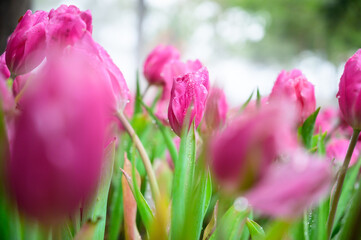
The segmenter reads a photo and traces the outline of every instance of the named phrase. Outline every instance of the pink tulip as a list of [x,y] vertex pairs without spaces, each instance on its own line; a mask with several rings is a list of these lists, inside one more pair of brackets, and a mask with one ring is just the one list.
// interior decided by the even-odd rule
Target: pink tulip
[[316,105],[314,86],[305,77],[300,70],[295,69],[289,72],[283,71],[279,74],[271,92],[270,97],[270,101],[277,98],[281,97],[285,97],[297,106],[299,118],[299,122],[303,122],[307,117],[315,111]]
[[[342,165],[343,162],[345,158],[348,148],[349,144],[349,140],[345,139],[333,139],[327,144],[326,151],[326,155],[330,161],[336,160],[335,161],[338,165]],[[351,160],[349,165],[350,167],[354,165],[357,161],[359,156],[359,149],[357,145],[352,155]]]
[[47,62],[42,71],[35,76],[23,95],[21,112],[15,120],[15,136],[11,149],[11,160],[9,164],[9,176],[10,188],[17,202],[19,209],[32,218],[38,219],[46,224],[52,224],[69,217],[74,211],[80,207],[81,203],[86,202],[97,185],[101,168],[107,123],[108,114],[106,106],[106,93],[100,80],[101,76],[97,68],[93,68],[86,62],[80,62],[81,58],[74,57],[65,59],[61,58],[54,62]]
[[147,57],[143,68],[144,75],[148,82],[153,85],[166,85],[167,83],[163,77],[161,75],[164,66],[170,61],[179,59],[180,55],[178,51],[175,47],[171,46],[166,46],[160,45],[155,48],[152,51]]
[[331,107],[327,107],[329,108],[321,109],[321,110],[318,115],[315,124],[315,133],[323,132],[327,132],[329,134],[333,131],[337,124],[338,118],[338,112],[335,108]]
[[208,93],[209,85],[209,77],[207,69],[203,66],[201,69],[195,72],[188,73],[184,75],[178,77],[174,79],[168,111],[168,116],[170,125],[176,134],[180,136],[189,107],[190,109],[190,118],[189,127],[194,119],[196,129],[200,123],[202,119],[205,108]]
[[10,77],[10,72],[6,64],[5,57],[6,52],[4,52],[0,57],[0,77],[6,80]]
[[123,110],[129,101],[130,97],[129,89],[121,71],[119,69],[114,63],[104,48],[93,40],[90,33],[86,33],[81,40],[77,41],[74,46],[71,51],[78,51],[82,55],[88,55],[89,58],[93,59],[94,67],[98,68],[104,71],[103,78],[98,80],[108,87],[109,93],[108,97],[110,100],[112,112]]
[[89,10],[85,11],[81,11],[75,6],[71,5],[71,6],[62,5],[55,10],[53,8],[49,13],[49,23],[46,28],[47,42],[49,46],[54,47],[54,45],[62,47],[69,45],[74,45],[77,41],[83,37],[86,32],[92,34],[92,18],[91,14]]
[[287,163],[282,163],[274,164],[256,186],[249,191],[245,196],[254,210],[263,214],[273,217],[290,219],[298,217],[307,209],[315,205],[323,198],[329,194],[333,176],[329,163],[326,162],[304,154],[296,153],[291,161]]
[[361,49],[360,49],[346,62],[343,74],[342,74],[339,85],[339,90],[337,94],[340,109],[342,113],[344,119],[352,128],[356,129],[361,130],[361,103],[360,92],[361,88],[359,83],[361,80]]
[[[188,60],[186,63],[176,59],[173,59],[164,65],[163,69],[160,76],[164,79],[164,83],[162,95],[157,105],[156,111],[156,115],[162,120],[164,124],[168,124],[167,119],[168,121],[167,112],[168,108],[171,94],[171,90],[173,85],[174,79],[175,79],[188,73],[195,72],[199,70],[203,67],[202,63],[198,60]],[[207,80],[206,84],[206,88],[209,89],[209,83]]]
[[258,181],[267,171],[270,165],[281,155],[293,150],[297,147],[296,135],[293,131],[294,115],[292,109],[286,102],[279,102],[264,106],[256,112],[249,113],[245,113],[238,119],[230,123],[224,131],[217,134],[212,139],[209,147],[210,155],[210,164],[215,178],[218,183],[222,185],[223,189],[230,192],[246,190]]
[[228,110],[228,105],[227,103],[225,94],[222,89],[216,87],[212,87],[210,91],[206,105],[205,114],[204,120],[202,124],[204,131],[210,131],[218,129],[220,127],[225,124]]
[[33,14],[29,9],[20,20],[16,28],[13,33],[9,37],[6,49],[6,53],[5,57],[7,65],[9,69],[14,75],[18,75],[28,73],[40,64],[43,60],[45,56],[45,29],[47,25],[48,19],[48,13],[44,11],[37,11]]

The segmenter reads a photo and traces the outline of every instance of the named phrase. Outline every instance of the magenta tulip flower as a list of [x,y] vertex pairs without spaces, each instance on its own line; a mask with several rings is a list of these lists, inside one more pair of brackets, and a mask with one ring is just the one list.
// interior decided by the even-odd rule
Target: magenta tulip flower
[[245,196],[255,211],[276,218],[290,219],[299,217],[304,211],[318,203],[323,198],[329,194],[333,177],[329,163],[325,161],[300,153],[296,152],[289,163],[280,163],[274,164],[256,186],[249,191]]
[[166,85],[167,83],[163,77],[161,75],[164,66],[169,62],[173,60],[178,60],[180,56],[179,52],[175,47],[171,46],[167,46],[159,45],[151,51],[151,53],[147,56],[143,69],[144,75],[148,82],[153,85]]
[[174,79],[168,111],[168,116],[170,125],[174,131],[180,137],[184,123],[188,111],[190,111],[190,119],[189,126],[194,122],[196,129],[201,121],[204,113],[209,87],[209,77],[207,69],[203,66],[201,69],[195,72],[188,73],[179,77]]
[[9,69],[14,75],[18,75],[28,73],[40,64],[43,60],[45,56],[45,52],[46,46],[45,42],[46,38],[45,29],[47,25],[48,21],[48,13],[44,11],[37,11],[33,14],[29,9],[20,20],[18,24],[13,33],[9,37],[6,49],[6,53],[5,57],[7,65]]
[[[330,161],[334,161],[338,165],[342,165],[343,162],[346,155],[349,144],[349,140],[345,139],[337,139],[333,138],[327,145],[326,150],[326,155]],[[349,167],[353,166],[357,161],[359,156],[359,147],[357,144],[355,148],[350,161]]]
[[238,119],[230,123],[224,131],[217,134],[212,139],[209,147],[210,155],[210,165],[216,181],[222,186],[224,190],[231,192],[243,191],[247,189],[257,182],[267,171],[270,165],[281,155],[293,150],[297,147],[297,141],[295,133],[293,132],[295,115],[292,108],[286,102],[279,102],[264,106],[257,111],[250,113],[245,113]]
[[337,94],[340,109],[342,113],[344,119],[353,129],[361,130],[361,102],[360,97],[361,89],[359,83],[361,79],[361,48],[346,62],[345,66],[344,71],[341,77],[339,85],[339,90]]
[[295,69],[289,72],[282,71],[278,76],[271,93],[269,99],[271,101],[274,99],[281,97],[286,97],[290,101],[296,105],[298,110],[299,122],[303,122],[307,117],[315,111],[316,105],[314,86],[305,77],[300,70]]
[[71,6],[62,5],[56,9],[52,9],[49,13],[49,23],[46,29],[47,40],[48,46],[54,47],[54,45],[62,47],[69,45],[74,45],[77,41],[83,37],[86,32],[92,34],[92,18],[91,14],[89,10],[85,11],[81,11],[75,6],[71,5]]
[[332,132],[338,123],[339,119],[338,118],[338,112],[335,108],[331,107],[327,107],[329,108],[321,109],[321,110],[318,115],[315,124],[315,133],[323,132],[327,132],[329,134]]
[[211,89],[207,100],[203,124],[202,122],[202,127],[205,132],[215,130],[225,124],[228,110],[228,106],[225,93],[222,89],[216,87],[212,87]]
[[89,199],[98,182],[101,169],[108,117],[106,92],[98,79],[102,77],[97,68],[91,68],[86,62],[80,62],[78,57],[64,59],[60,58],[55,62],[47,62],[45,68],[33,78],[31,84],[27,87],[22,99],[22,106],[19,114],[15,120],[15,134],[11,149],[11,160],[9,164],[9,178],[10,188],[16,200],[19,209],[28,216],[39,220],[46,224],[54,224],[68,217],[85,202]]

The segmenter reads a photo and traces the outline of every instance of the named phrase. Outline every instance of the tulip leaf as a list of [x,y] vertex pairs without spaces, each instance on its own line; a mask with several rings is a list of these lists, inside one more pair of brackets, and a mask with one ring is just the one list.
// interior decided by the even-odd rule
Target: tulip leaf
[[139,70],[137,70],[136,73],[136,93],[134,105],[134,112],[133,116],[137,115],[137,114],[141,113],[141,105],[140,100],[141,100],[140,83]]
[[114,159],[115,153],[115,141],[112,141],[105,150],[105,155],[101,172],[100,182],[99,183],[98,188],[93,204],[90,209],[86,211],[86,220],[91,219],[92,222],[98,221],[97,225],[96,225],[93,239],[104,239],[106,219],[107,207],[108,195],[113,172]]
[[240,111],[242,111],[247,107],[251,100],[253,96],[254,92],[253,90],[251,94],[246,101],[241,107]]
[[341,225],[342,217],[343,217],[345,213],[347,208],[350,206],[352,197],[356,189],[355,185],[359,174],[359,170],[361,166],[361,159],[358,159],[357,163],[353,166],[348,169],[345,179],[341,194],[339,201],[335,219],[335,227],[336,229],[337,225]]
[[[109,209],[109,215],[108,238],[110,240],[116,240],[119,238],[119,234],[121,229],[123,218],[123,193],[122,186],[121,182],[122,174],[119,170],[119,168],[123,167],[123,163],[124,161],[123,157],[124,148],[122,144],[119,144],[117,151],[117,155],[114,167],[115,170],[113,174],[112,185],[112,190],[113,188]],[[120,143],[124,139],[119,139]]]
[[218,200],[217,203],[215,205],[211,220],[210,221],[206,227],[203,234],[203,240],[209,240],[216,228],[217,223],[218,207]]
[[[194,121],[189,131],[188,132],[188,127],[184,127],[182,133],[180,144],[179,153],[179,157],[175,164],[172,192],[171,224],[170,234],[172,240],[183,239],[182,235],[186,232],[185,228],[184,230],[185,224],[187,208],[189,209],[187,202],[188,197],[192,192],[192,185],[194,172],[195,154],[195,148],[196,144],[195,137],[195,132]],[[189,126],[186,120],[184,126]]]
[[[127,181],[131,191],[132,191],[135,200],[140,214],[140,216],[145,226],[147,231],[149,231],[154,220],[154,217],[152,211],[141,192],[137,184],[134,184],[135,180],[136,170],[134,162],[131,167],[132,167],[132,177],[129,176],[128,173],[123,170],[122,171],[124,176]],[[134,157],[131,158],[134,159]]]
[[[348,240],[358,239],[361,235],[360,221],[361,213],[361,187],[359,187],[358,188],[352,199],[352,202],[350,207],[346,215],[345,223],[344,224],[339,238],[337,239]],[[358,185],[360,186],[361,184],[361,180],[359,180]]]
[[237,210],[233,204],[221,218],[219,222],[219,224],[210,239],[220,239],[235,240],[239,240],[241,237],[243,233],[246,220],[249,214],[249,209],[241,210]]
[[[89,220],[84,224],[83,225],[80,230],[76,235],[74,238],[74,240],[83,240],[94,239],[94,236],[97,224],[99,224],[100,218],[99,218],[94,221],[90,220]],[[62,235],[62,239],[64,239],[63,237]]]
[[307,149],[311,149],[312,145],[312,139],[314,132],[314,128],[317,116],[320,110],[320,107],[306,119],[302,126],[301,126],[299,131],[304,144]]
[[248,229],[250,233],[251,237],[252,240],[260,240],[264,239],[265,235],[263,228],[254,221],[248,218],[247,217],[246,224]]
[[276,222],[272,222],[270,226],[267,228],[266,235],[264,239],[267,240],[278,240],[283,239],[283,237],[287,234],[289,227],[290,229],[291,224],[290,222],[282,221],[274,221]]
[[146,110],[150,116],[155,122],[155,123],[158,127],[160,131],[161,132],[168,149],[172,159],[176,162],[178,158],[177,149],[172,139],[172,137],[169,131],[168,130],[155,115],[151,109],[141,100],[139,101]]
[[258,86],[257,89],[257,96],[256,103],[258,109],[261,105],[261,97],[260,92]]

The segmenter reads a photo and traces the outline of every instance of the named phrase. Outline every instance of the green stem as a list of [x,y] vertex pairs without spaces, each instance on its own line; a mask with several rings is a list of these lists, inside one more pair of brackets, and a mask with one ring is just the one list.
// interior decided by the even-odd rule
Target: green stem
[[331,202],[331,206],[329,215],[327,223],[327,233],[328,239],[331,239],[332,230],[335,217],[337,209],[338,202],[341,194],[343,184],[347,171],[350,161],[360,133],[360,130],[358,130],[354,129],[349,145],[345,158],[345,159],[341,168],[339,171],[337,182],[335,187],[335,191],[332,197]]
[[124,115],[122,111],[118,111],[116,115],[131,138],[137,149],[139,153],[143,163],[148,176],[151,189],[154,200],[157,203],[160,198],[160,193],[155,174],[153,170],[151,162],[145,149],[135,131]]
[[303,223],[304,237],[305,240],[309,240],[310,239],[309,236],[308,220],[308,214],[306,210],[304,213],[303,219]]

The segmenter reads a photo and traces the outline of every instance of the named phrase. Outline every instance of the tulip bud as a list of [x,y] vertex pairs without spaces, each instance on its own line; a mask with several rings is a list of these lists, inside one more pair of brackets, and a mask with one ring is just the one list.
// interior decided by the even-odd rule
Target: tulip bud
[[360,70],[361,62],[361,48],[346,62],[345,66],[344,71],[341,77],[339,85],[339,90],[337,94],[340,109],[342,113],[344,119],[353,129],[361,130],[361,110],[360,91],[361,69]]
[[43,69],[32,80],[31,84],[27,87],[22,99],[22,107],[19,115],[15,120],[15,135],[11,150],[11,160],[9,164],[9,181],[11,190],[21,211],[30,217],[37,219],[46,224],[55,224],[71,215],[84,202],[90,197],[98,182],[101,168],[107,123],[106,93],[99,81],[100,77],[98,70],[85,62],[79,62],[77,58],[69,58],[65,60],[60,58],[55,62],[47,62]]
[[184,75],[174,79],[173,86],[171,92],[171,97],[168,109],[168,116],[170,124],[175,133],[179,136],[181,136],[181,133],[188,110],[190,107],[190,118],[189,127],[194,120],[196,129],[200,123],[203,116],[204,111],[208,93],[209,85],[209,78],[207,69],[204,67],[199,70],[195,72],[188,73]]
[[249,113],[245,113],[238,119],[229,124],[223,132],[218,133],[211,139],[209,148],[210,154],[209,158],[212,171],[217,182],[222,185],[223,189],[230,192],[244,191],[253,185],[264,175],[271,164],[278,157],[283,154],[293,150],[297,147],[296,134],[292,131],[293,127],[292,123],[294,118],[292,108],[284,102],[280,102],[276,104],[270,104],[263,107],[256,112]]
[[[345,139],[331,139],[326,148],[326,155],[330,161],[334,161],[338,165],[342,165],[343,162],[345,158],[348,148],[349,144],[349,140]],[[353,166],[357,161],[359,156],[359,150],[358,145],[357,145],[352,155],[350,162],[349,167]]]
[[175,47],[171,46],[166,46],[160,45],[155,48],[152,51],[148,56],[145,61],[143,69],[144,75],[148,82],[153,85],[163,85],[167,84],[164,79],[161,75],[164,65],[171,61],[179,59],[180,55],[178,51]]
[[279,163],[272,166],[258,184],[245,195],[254,210],[263,214],[273,217],[290,219],[298,217],[307,209],[317,204],[322,198],[326,197],[329,193],[333,177],[330,165],[325,161],[309,156],[302,154],[296,152],[289,163]]
[[228,110],[228,105],[227,103],[225,94],[222,89],[216,87],[212,87],[209,94],[206,105],[205,114],[204,120],[202,124],[205,131],[211,131],[216,129],[225,124]]
[[37,11],[33,14],[29,9],[20,20],[18,24],[13,33],[9,37],[6,49],[6,53],[5,57],[7,65],[9,69],[14,75],[18,75],[28,73],[36,67],[41,63],[45,56],[45,29],[48,22],[48,13],[44,11]]
[[295,69],[289,72],[283,71],[279,74],[271,92],[270,97],[270,101],[277,98],[282,97],[286,97],[290,101],[297,107],[298,111],[298,119],[301,123],[311,114],[315,111],[316,105],[314,86],[305,77],[300,70]]
[[46,29],[47,38],[47,42],[52,48],[54,44],[58,46],[63,47],[69,45],[74,45],[77,41],[83,37],[86,32],[92,34],[92,18],[91,14],[89,10],[85,11],[81,11],[75,6],[71,5],[71,6],[62,5],[55,10],[53,8],[49,13],[49,23]]

